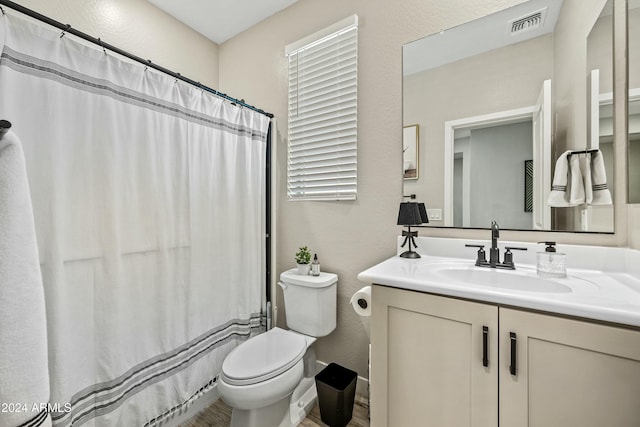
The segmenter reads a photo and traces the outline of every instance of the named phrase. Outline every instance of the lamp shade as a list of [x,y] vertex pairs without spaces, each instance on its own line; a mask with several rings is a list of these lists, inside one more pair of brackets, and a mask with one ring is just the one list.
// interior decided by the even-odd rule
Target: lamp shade
[[419,205],[418,203],[408,202],[400,203],[400,207],[398,215],[397,225],[409,226],[422,224],[422,220]]
[[420,213],[420,215],[422,223],[429,223],[429,221],[425,205],[424,203],[418,203],[417,202]]
[[411,226],[415,225],[419,225],[425,223],[429,223],[426,208],[424,203],[404,202],[400,203],[400,207],[398,215],[397,225]]

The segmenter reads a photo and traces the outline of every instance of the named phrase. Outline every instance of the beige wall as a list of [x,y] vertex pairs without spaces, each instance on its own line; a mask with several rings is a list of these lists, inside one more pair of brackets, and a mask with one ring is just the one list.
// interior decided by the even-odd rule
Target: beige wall
[[[519,1],[421,0],[405,0],[398,2],[379,0],[300,0],[295,4],[220,46],[220,89],[237,97],[245,97],[251,103],[275,114],[279,120],[277,142],[277,266],[276,275],[294,266],[293,256],[299,246],[308,245],[313,252],[317,252],[323,269],[339,274],[338,297],[338,328],[332,334],[318,340],[318,358],[327,362],[333,361],[356,370],[363,376],[367,376],[367,327],[348,304],[351,295],[364,284],[355,277],[359,272],[395,254],[395,241],[401,227],[395,226],[402,187],[400,170],[401,160],[402,90],[402,45],[423,36],[499,10]],[[359,16],[358,199],[354,202],[288,202],[286,196],[286,151],[287,83],[285,46],[354,13]],[[282,294],[278,289],[277,304],[282,325]]]
[[218,45],[198,33],[145,0],[18,0],[19,4],[103,40],[108,43],[162,66],[215,89],[218,85]]

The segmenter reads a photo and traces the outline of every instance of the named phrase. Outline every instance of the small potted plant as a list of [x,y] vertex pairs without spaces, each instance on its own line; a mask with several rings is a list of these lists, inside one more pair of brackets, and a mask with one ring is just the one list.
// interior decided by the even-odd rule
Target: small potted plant
[[297,264],[298,274],[304,275],[308,275],[310,271],[311,254],[307,246],[304,246],[299,248],[299,249],[295,256],[295,260]]

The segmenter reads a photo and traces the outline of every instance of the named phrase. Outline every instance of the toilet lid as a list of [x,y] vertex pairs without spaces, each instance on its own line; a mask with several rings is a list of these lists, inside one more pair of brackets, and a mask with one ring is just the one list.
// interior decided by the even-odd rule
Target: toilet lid
[[251,338],[234,349],[225,359],[222,366],[222,376],[227,383],[234,385],[248,385],[268,380],[291,368],[303,357],[307,347],[305,336],[278,328],[274,328],[267,332]]

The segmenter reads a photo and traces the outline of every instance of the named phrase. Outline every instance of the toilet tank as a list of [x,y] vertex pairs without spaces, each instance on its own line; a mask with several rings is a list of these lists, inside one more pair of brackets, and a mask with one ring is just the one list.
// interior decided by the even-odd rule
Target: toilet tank
[[292,330],[309,336],[318,337],[326,336],[335,329],[337,314],[336,308],[337,296],[337,274],[321,272],[320,276],[302,275],[298,274],[297,268],[283,272],[280,276],[280,285],[283,289],[287,326]]

